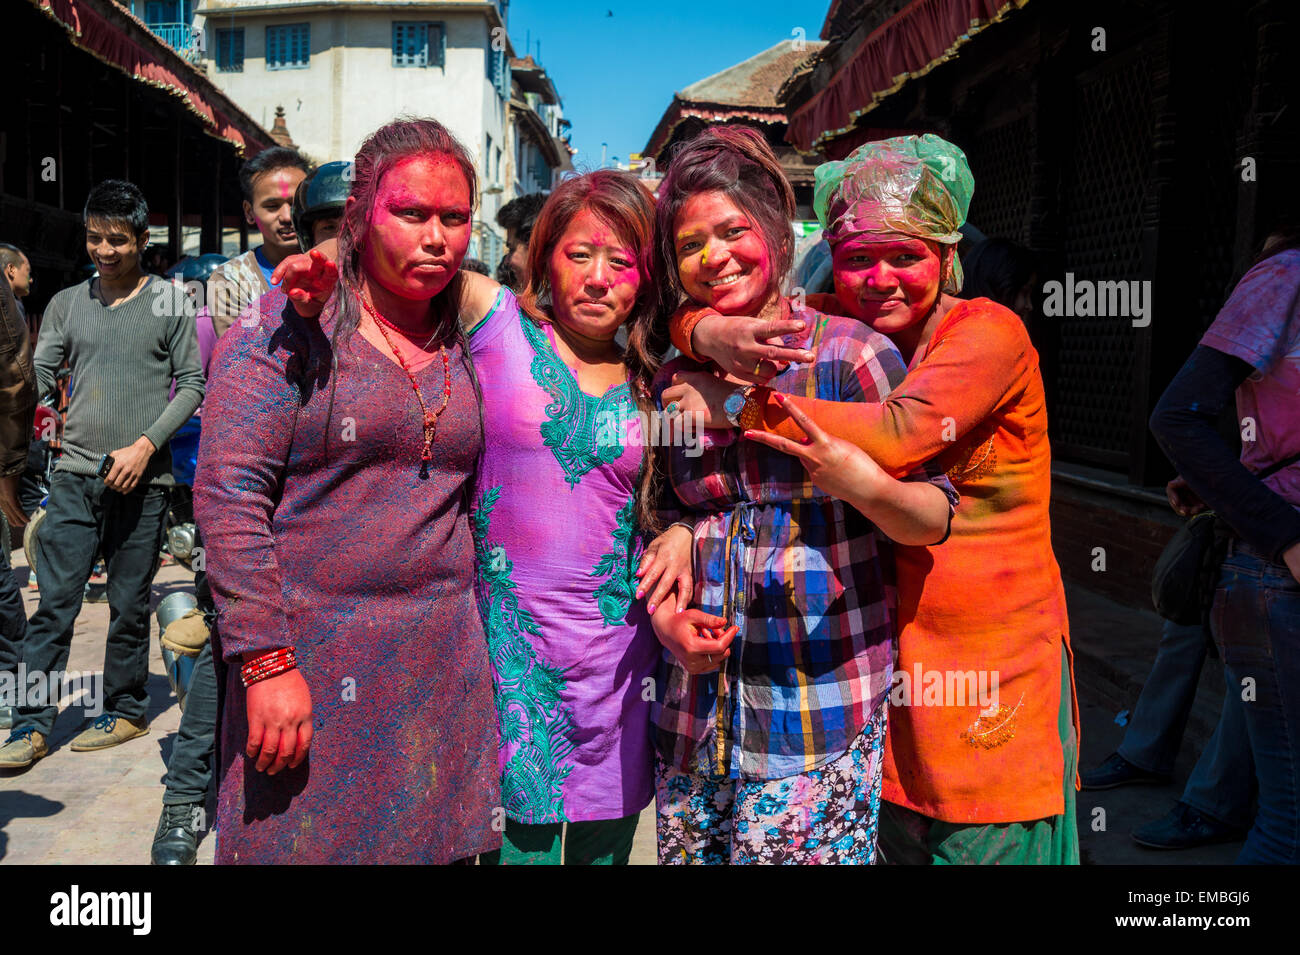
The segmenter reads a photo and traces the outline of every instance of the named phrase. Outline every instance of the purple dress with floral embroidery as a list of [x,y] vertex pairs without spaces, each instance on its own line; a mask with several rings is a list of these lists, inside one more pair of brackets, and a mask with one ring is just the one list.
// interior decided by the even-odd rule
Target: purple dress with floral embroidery
[[[419,479],[423,430],[420,410],[404,370],[356,333],[337,349],[335,370],[330,369],[331,306],[318,324],[297,319],[280,291],[263,296],[219,342],[213,359],[195,489],[195,507],[207,546],[206,564],[220,616],[214,649],[229,663],[219,727],[217,850],[218,863],[446,863],[500,846],[493,810],[501,805],[496,757],[498,741],[487,647],[472,593],[474,556],[467,511],[482,435],[477,397],[460,347],[449,347],[452,389],[449,405],[438,422],[429,479]],[[267,777],[246,758],[246,693],[237,673],[238,654],[292,645],[311,694],[314,733],[309,757],[300,767]],[[441,397],[444,363],[437,359],[415,373],[424,396]]]
[[634,599],[641,540],[635,524],[635,496],[642,465],[641,423],[628,384],[616,385],[600,397],[584,393],[555,350],[552,330],[521,315],[512,293],[503,289],[488,317],[471,334],[470,345],[483,389],[487,442],[473,516],[478,562],[477,594],[493,663],[501,738],[502,801],[509,819],[526,824],[610,820],[640,812],[653,795],[653,755],[649,730],[652,684],[659,648],[643,605]]

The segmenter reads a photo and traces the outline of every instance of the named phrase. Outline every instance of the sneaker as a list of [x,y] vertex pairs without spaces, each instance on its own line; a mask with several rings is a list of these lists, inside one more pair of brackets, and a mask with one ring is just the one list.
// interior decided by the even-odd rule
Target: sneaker
[[184,656],[197,656],[209,639],[210,632],[203,611],[195,607],[170,624],[160,637],[162,645],[173,652]]
[[1132,784],[1150,784],[1161,785],[1170,783],[1173,779],[1168,775],[1148,772],[1136,766],[1117,753],[1112,753],[1100,766],[1080,773],[1081,786],[1082,790],[1104,790]]
[[148,734],[149,730],[148,724],[143,720],[137,723],[109,714],[104,714],[96,719],[90,728],[86,729],[71,742],[70,749],[77,752],[100,750],[113,747],[137,737]]
[[8,729],[12,728],[15,714],[13,707],[0,707],[0,729]]
[[196,811],[202,812],[202,803],[188,803],[173,805],[164,805],[160,817],[151,849],[151,865],[196,865],[198,834],[196,823]]
[[29,728],[11,733],[4,746],[0,748],[0,769],[24,769],[48,753],[48,748],[44,735]]
[[1219,843],[1236,841],[1245,837],[1245,830],[1225,825],[1204,815],[1182,802],[1178,802],[1167,816],[1139,827],[1131,834],[1134,841],[1143,846],[1156,849],[1185,849]]

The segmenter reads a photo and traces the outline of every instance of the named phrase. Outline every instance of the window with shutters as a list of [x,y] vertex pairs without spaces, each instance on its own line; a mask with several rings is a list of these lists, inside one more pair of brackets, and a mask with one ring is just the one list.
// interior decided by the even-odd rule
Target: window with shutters
[[242,72],[244,65],[244,28],[235,29],[216,29],[216,64],[218,72]]
[[434,22],[394,21],[392,37],[392,66],[397,67],[441,67],[445,65],[445,32],[443,23]]
[[308,68],[310,53],[310,23],[266,27],[266,69],[271,70]]

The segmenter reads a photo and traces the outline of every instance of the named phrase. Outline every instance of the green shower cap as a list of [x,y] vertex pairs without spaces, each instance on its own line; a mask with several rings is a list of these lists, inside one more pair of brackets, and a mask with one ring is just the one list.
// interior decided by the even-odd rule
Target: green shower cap
[[[831,245],[864,233],[879,236],[904,235],[954,245],[961,240],[959,229],[965,220],[975,184],[965,154],[956,146],[933,134],[894,138],[862,145],[842,161],[826,162],[815,169],[814,209]],[[954,252],[952,272],[944,283],[944,292],[959,292],[962,280],[961,266]]]

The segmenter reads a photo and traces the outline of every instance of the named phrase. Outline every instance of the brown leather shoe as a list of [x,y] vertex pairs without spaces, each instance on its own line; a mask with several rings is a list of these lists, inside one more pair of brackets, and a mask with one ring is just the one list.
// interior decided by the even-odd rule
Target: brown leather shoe
[[161,636],[162,646],[177,654],[187,656],[197,656],[210,637],[210,631],[202,611],[196,608],[189,611],[171,623]]
[[48,753],[48,748],[44,735],[34,730],[29,729],[15,732],[9,736],[4,746],[0,748],[0,769],[24,769]]
[[131,739],[148,734],[149,730],[148,724],[142,719],[138,724],[110,714],[105,714],[96,718],[92,726],[81,733],[71,742],[70,749],[77,752],[94,751],[114,747]]

